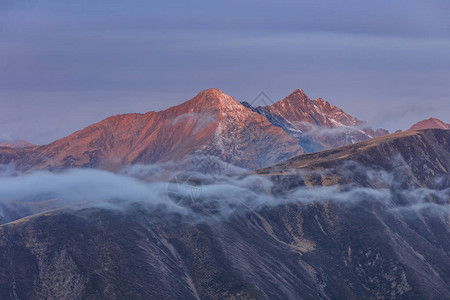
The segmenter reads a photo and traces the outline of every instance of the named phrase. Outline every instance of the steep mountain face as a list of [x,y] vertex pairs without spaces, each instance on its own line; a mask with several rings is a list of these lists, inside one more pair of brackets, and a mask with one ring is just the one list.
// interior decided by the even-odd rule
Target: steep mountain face
[[181,160],[196,152],[207,155],[214,155],[239,166],[254,168],[265,166],[303,152],[296,140],[280,128],[274,126],[264,117],[246,108],[234,99],[217,89],[210,89],[202,92],[192,99],[180,105],[158,112],[149,112],[145,114],[128,114],[113,116],[48,145],[31,147],[16,150],[0,148],[0,163],[13,163],[20,168],[25,169],[36,168],[53,169],[77,167],[93,167],[114,170],[134,163],[152,163]]
[[113,116],[47,145],[40,146],[12,147],[8,144],[0,144],[0,164],[14,163],[19,169],[47,169],[52,170],[79,167],[91,167],[114,170],[136,163],[157,163],[182,160],[194,154],[212,155],[242,167],[254,169],[267,166],[304,152],[312,152],[353,143],[389,133],[385,130],[379,129],[375,131],[362,122],[320,98],[312,102],[300,88],[276,104],[256,108],[247,103],[241,103],[217,89],[209,89],[200,93],[191,100],[163,111],[140,114],[127,114]]
[[346,113],[341,109],[319,98],[312,101],[301,89],[297,89],[287,97],[276,103],[262,107],[253,107],[247,103],[242,103],[246,106],[263,115],[275,125],[280,127],[295,137],[306,152],[312,152],[336,147],[361,141],[374,137],[388,134],[387,130],[379,129],[375,131],[368,127],[366,123],[355,118]]
[[320,109],[321,108],[308,98],[308,97],[301,89],[297,89],[288,96],[280,101],[268,106],[265,106],[264,109],[271,113],[282,117],[295,125],[301,130],[308,130],[308,124],[314,124],[320,126],[331,126],[334,120],[332,118],[328,118]]
[[[270,194],[300,196],[334,186],[337,201],[328,193],[323,200],[317,192],[313,199],[264,205],[255,210],[237,213],[227,218],[200,222],[191,221],[147,208],[143,203],[121,211],[95,208],[78,211],[56,210],[25,218],[0,226],[0,299],[445,299],[449,296],[450,277],[449,198],[438,197],[439,192],[448,196],[450,161],[450,130],[436,130],[402,132],[331,150],[298,156],[280,164],[256,172],[275,182]],[[414,193],[421,195],[419,202]]]
[[408,129],[410,130],[429,129],[434,129],[432,128],[441,129],[450,129],[450,124],[445,123],[442,121],[438,119],[434,118],[428,118],[430,119],[423,120],[415,124]]

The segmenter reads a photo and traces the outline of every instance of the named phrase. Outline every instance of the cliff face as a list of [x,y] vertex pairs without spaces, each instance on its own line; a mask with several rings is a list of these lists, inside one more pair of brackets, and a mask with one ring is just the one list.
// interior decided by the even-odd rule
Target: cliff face
[[[450,261],[448,254],[450,250],[448,200],[437,197],[438,193],[448,193],[450,162],[450,132],[445,130],[426,130],[399,133],[332,150],[298,156],[280,164],[257,171],[265,178],[270,178],[274,183],[271,193],[278,195],[300,193],[332,186],[337,187],[336,196],[345,195],[345,202],[311,199],[307,202],[293,201],[273,206],[268,204],[255,210],[239,213],[224,219],[211,219],[206,222],[193,222],[138,204],[123,211],[94,208],[77,211],[57,210],[25,218],[0,226],[0,298],[5,299],[282,299],[445,299],[449,293]],[[359,193],[361,189],[389,192],[390,200]],[[438,210],[416,208],[418,204],[438,205]],[[423,192],[422,202],[417,202],[412,191]]]

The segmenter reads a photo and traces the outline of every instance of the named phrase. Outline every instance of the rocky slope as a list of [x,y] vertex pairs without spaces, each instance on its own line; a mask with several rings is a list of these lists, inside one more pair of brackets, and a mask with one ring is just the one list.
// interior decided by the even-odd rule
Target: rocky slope
[[267,166],[298,154],[332,148],[356,142],[389,133],[381,129],[374,131],[363,122],[347,114],[339,108],[319,98],[312,102],[300,88],[277,103],[263,107],[253,107],[247,103],[241,103],[217,89],[209,89],[202,92],[192,99],[163,111],[140,114],[127,114],[113,116],[50,144],[41,146],[13,147],[9,144],[0,145],[0,164],[12,163],[23,170],[40,168],[52,170],[79,167],[91,167],[114,170],[137,163],[157,163],[184,160],[193,154],[212,155],[239,166],[254,169]]
[[278,127],[274,126],[264,117],[246,108],[234,99],[217,89],[209,89],[202,92],[192,99],[179,105],[160,112],[150,112],[143,114],[128,114],[113,116],[47,145],[20,149],[0,148],[0,164],[14,163],[17,167],[23,169],[38,168],[51,170],[78,167],[92,167],[113,170],[136,163],[152,163],[181,160],[196,152],[206,155],[214,155],[233,164],[249,168],[256,168],[269,165],[304,151],[295,139]]
[[295,137],[306,152],[312,152],[320,150],[333,148],[369,139],[378,136],[388,134],[388,130],[380,129],[375,131],[368,127],[366,123],[355,118],[346,113],[341,109],[319,98],[312,101],[301,89],[297,89],[285,98],[271,105],[267,105],[263,107],[252,107],[249,103],[243,102],[244,105],[263,115],[275,125],[280,127]]
[[[224,219],[213,218],[205,222],[191,221],[137,204],[123,211],[94,208],[77,211],[56,210],[28,217],[0,226],[0,299],[445,299],[450,293],[450,246],[448,200],[437,195],[448,195],[450,162],[450,131],[435,129],[394,134],[340,148],[296,157],[272,167],[257,171],[265,178],[270,178],[275,183],[270,193],[277,196],[291,195],[295,201],[263,205],[255,210],[238,213]],[[307,201],[295,200],[312,191],[322,191],[327,187],[337,187],[336,191],[321,200],[318,193]],[[437,210],[415,207],[419,204],[439,206]],[[414,191],[422,194],[421,203],[417,201]]]

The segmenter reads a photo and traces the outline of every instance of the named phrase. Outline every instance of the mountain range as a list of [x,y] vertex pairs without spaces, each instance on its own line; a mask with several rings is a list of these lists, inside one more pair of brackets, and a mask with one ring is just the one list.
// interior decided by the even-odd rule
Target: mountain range
[[201,92],[192,99],[181,104],[158,112],[151,111],[144,114],[127,114],[113,116],[83,129],[47,145],[22,147],[15,148],[0,144],[0,163],[6,164],[14,162],[15,166],[23,170],[40,168],[52,170],[76,167],[91,167],[114,170],[136,163],[158,163],[183,159],[193,154],[213,155],[238,166],[254,169],[270,165],[298,154],[332,148],[387,134],[387,130],[379,129],[375,131],[371,129],[363,122],[347,114],[339,108],[321,99],[310,100],[302,90],[298,89],[280,101],[264,107],[253,107],[245,102],[241,103],[217,89],[209,89]]
[[[349,115],[339,108],[320,98],[312,100],[299,88],[280,101],[264,106],[255,107],[245,101],[241,103],[217,89],[209,89],[201,92],[193,98],[179,105],[158,112],[152,111],[142,114],[135,113],[112,116],[106,119],[49,144],[38,146],[24,141],[5,143],[0,143],[0,163],[5,164],[13,162],[16,167],[23,170],[34,169],[44,169],[53,170],[77,167],[90,167],[115,170],[137,163],[145,164],[181,160],[194,155],[211,155],[238,166],[246,168],[255,169],[270,165],[302,153],[308,153],[342,146],[384,135],[390,133],[384,129],[373,130],[367,123]],[[413,125],[410,129],[439,128],[449,128],[449,125],[437,119],[431,118]]]
[[386,130],[382,129],[372,130],[365,122],[351,116],[338,107],[334,106],[320,98],[316,99],[312,101],[301,89],[297,89],[287,97],[273,104],[262,107],[254,107],[246,102],[242,103],[247,107],[264,116],[273,124],[282,128],[297,139],[305,152],[312,152],[337,147],[390,133]]
[[[260,106],[238,101],[217,89],[209,89],[201,92],[192,99],[163,111],[113,116],[47,145],[0,144],[0,299],[440,299],[446,299],[450,293],[450,175],[450,132],[448,124],[433,118],[419,122],[406,131],[390,134],[384,129],[373,130],[363,122],[321,99],[310,100],[300,88],[276,103]],[[185,170],[186,164],[199,164],[197,157],[212,157],[229,168],[226,173],[217,168],[214,174]],[[183,192],[187,195],[188,202],[175,201]]]

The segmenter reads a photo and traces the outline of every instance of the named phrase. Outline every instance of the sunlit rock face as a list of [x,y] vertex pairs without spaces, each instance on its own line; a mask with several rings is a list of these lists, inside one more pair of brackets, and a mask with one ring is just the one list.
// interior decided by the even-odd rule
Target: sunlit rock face
[[209,89],[201,92],[190,100],[163,111],[140,114],[126,114],[113,116],[83,129],[47,145],[38,146],[29,144],[25,146],[15,146],[10,143],[0,145],[0,163],[6,164],[13,163],[19,170],[44,169],[53,170],[82,167],[115,170],[134,164],[145,163],[157,163],[182,160],[196,153],[216,156],[225,161],[241,167],[255,169],[266,166],[305,152],[312,152],[349,144],[386,134],[386,130],[379,129],[374,131],[363,122],[347,114],[342,110],[321,99],[311,100],[302,90],[298,89],[280,101],[264,107],[253,107],[247,103],[240,103],[218,89]]
[[[256,171],[273,182],[267,203],[250,211],[242,207],[224,218],[215,218],[209,213],[200,221],[147,207],[145,203],[138,203],[123,210],[102,208],[60,209],[26,217],[0,226],[0,299],[388,299],[445,299],[448,294],[450,258],[448,199],[450,160],[450,131],[435,129],[397,133],[327,151],[297,156],[287,161]],[[280,197],[291,195],[291,201],[271,203]],[[335,193],[326,193],[330,187]]]
[[20,149],[0,148],[0,163],[13,163],[21,169],[59,169],[79,167],[91,167],[115,170],[131,164],[144,163],[157,163],[184,159],[195,152],[217,156],[235,165],[254,169],[268,165],[304,152],[293,137],[278,127],[274,126],[264,117],[243,106],[233,98],[216,89],[209,89],[202,92],[192,99],[163,111],[140,114],[128,114],[113,116],[47,145],[30,147]]
[[390,133],[384,129],[372,130],[367,123],[356,118],[346,113],[341,109],[320,98],[312,100],[301,89],[297,89],[288,96],[281,100],[273,104],[264,106],[254,107],[248,103],[244,102],[244,105],[263,115],[275,125],[282,128],[297,139],[306,152],[313,152],[337,147],[358,142]]

